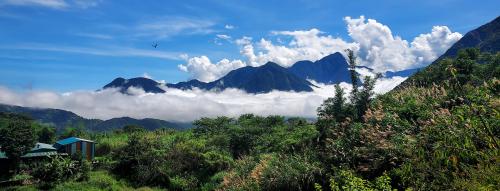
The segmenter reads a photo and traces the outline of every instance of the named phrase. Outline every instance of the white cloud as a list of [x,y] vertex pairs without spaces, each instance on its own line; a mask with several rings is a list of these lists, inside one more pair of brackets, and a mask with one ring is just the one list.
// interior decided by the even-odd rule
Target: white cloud
[[415,38],[411,44],[412,49],[414,54],[421,63],[428,63],[432,62],[436,59],[442,54],[457,41],[463,36],[459,33],[455,32],[451,32],[447,26],[434,26],[431,33],[422,34]]
[[[354,43],[348,43],[339,38],[335,38],[331,36],[323,36],[319,30],[315,29],[312,29],[308,31],[285,31],[273,32],[274,35],[283,35],[292,36],[293,39],[287,46],[283,45],[275,45],[270,40],[262,39],[255,43],[252,42],[253,38],[245,36],[234,41],[234,43],[240,46],[240,53],[246,58],[246,62],[238,60],[238,63],[232,67],[211,67],[208,62],[204,62],[204,64],[186,64],[191,66],[190,68],[182,67],[186,65],[181,65],[181,70],[190,73],[192,77],[204,81],[211,79],[217,79],[228,73],[230,71],[238,68],[234,67],[255,66],[259,66],[271,61],[279,64],[285,67],[288,67],[301,60],[317,60],[332,53],[339,52],[343,52],[346,48],[357,49],[357,45]],[[201,79],[202,76],[213,76],[210,78]],[[205,60],[209,59],[205,56]]]
[[60,10],[69,8],[73,7],[82,9],[86,9],[90,7],[94,7],[98,5],[103,0],[3,0],[0,4],[1,5],[20,6],[41,7],[49,8],[54,9],[58,9]]
[[373,78],[374,77],[376,76],[376,73],[373,72],[366,68],[357,68],[355,69],[358,74],[359,74],[361,79],[364,79],[365,76],[369,76]]
[[188,61],[189,57],[189,55],[185,53],[181,54],[180,53],[179,58],[181,58],[183,60]]
[[153,77],[146,72],[144,74],[143,72],[143,77],[149,79],[153,79]]
[[358,56],[360,56],[361,64],[372,68],[376,71],[381,72],[389,70],[394,71],[419,67],[425,66],[434,60],[455,42],[459,40],[462,35],[458,33],[453,33],[445,26],[435,26],[431,33],[418,35],[410,45],[407,41],[398,36],[394,36],[388,26],[382,24],[373,19],[366,19],[363,15],[360,18],[354,19],[350,17],[345,17],[349,34],[353,41],[359,44]]
[[75,33],[74,35],[84,37],[99,39],[106,40],[112,39],[114,38],[110,35],[94,33],[85,33],[77,32],[79,33]]
[[236,28],[232,25],[226,24],[224,28],[230,30]]
[[163,39],[168,38],[179,35],[187,35],[204,34],[208,34],[216,32],[212,27],[217,23],[210,20],[203,19],[199,19],[183,17],[163,17],[155,20],[142,23],[135,27],[136,32],[135,36],[148,36],[153,37],[159,39]]
[[238,39],[235,41],[237,45],[244,45],[251,44],[252,42],[252,38],[247,36],[243,36],[242,38]]
[[231,36],[223,34],[217,34],[216,37],[220,39],[226,40],[230,40],[231,38]]
[[78,7],[84,9],[91,8],[89,7],[94,7],[98,5],[103,1],[101,0],[73,0],[73,4]]
[[122,47],[86,47],[70,46],[49,44],[37,43],[28,43],[24,44],[21,44],[5,46],[0,46],[0,49],[13,50],[36,50],[43,51],[62,52],[80,54],[84,54],[104,56],[114,56],[137,57],[145,57],[165,59],[172,60],[182,60],[182,54],[174,52],[169,52],[152,50],[132,48]]
[[379,78],[376,83],[376,85],[374,88],[374,92],[376,92],[378,94],[384,94],[388,92],[407,79],[407,77],[406,77],[394,76],[396,77],[388,78]]
[[[144,72],[142,76],[144,78],[150,79],[155,81],[161,84],[165,84],[167,82],[164,80],[158,80],[154,79],[154,77],[149,74],[150,73]],[[145,91],[141,89],[143,88],[137,88],[135,89],[139,89],[143,91]],[[130,90],[131,89],[127,90],[130,91]],[[134,91],[133,89],[132,91]]]
[[64,0],[4,0],[4,1],[0,3],[2,5],[24,6],[37,6],[55,9],[63,9],[69,6],[68,5]]
[[[353,49],[357,53],[359,64],[372,68],[377,72],[392,71],[396,71],[413,68],[422,67],[430,63],[443,53],[454,43],[460,39],[462,35],[456,32],[452,32],[447,26],[434,26],[431,32],[419,35],[410,43],[398,36],[393,35],[389,27],[380,23],[373,19],[366,19],[363,15],[358,18],[345,17],[344,20],[347,25],[347,31],[353,42],[347,41],[338,37],[334,37],[314,28],[309,30],[287,31],[274,31],[270,33],[276,37],[278,43],[273,43],[273,40],[263,38],[253,43],[253,38],[245,36],[233,42],[240,47],[240,54],[246,58],[241,67],[246,66],[259,66],[264,64],[269,61],[275,62],[285,67],[288,67],[301,60],[309,60],[314,61],[333,53],[338,52],[344,53],[344,49]],[[188,70],[182,70],[192,74],[193,79],[199,76],[204,76],[202,72],[224,74],[229,71],[214,72],[214,70],[204,71],[204,68],[213,68],[203,64],[203,68],[195,68],[195,66]],[[287,44],[282,37],[292,38]],[[228,69],[221,67],[214,67],[223,70]],[[221,75],[214,78],[222,77]],[[189,72],[195,70],[197,72]]]
[[180,70],[186,72],[190,73],[192,77],[201,81],[207,82],[215,80],[231,71],[232,70],[243,67],[245,66],[244,62],[240,60],[232,60],[224,59],[216,63],[212,63],[207,56],[201,56],[199,57],[193,57],[188,59],[188,63],[184,65],[180,65],[178,66]]
[[257,50],[258,52],[252,55],[250,51],[247,52],[247,60],[253,65],[262,65],[269,61],[275,62],[285,67],[289,67],[298,61],[305,60],[310,60],[314,61],[333,53],[338,52],[344,52],[344,50],[348,48],[357,50],[357,45],[354,43],[349,43],[339,38],[333,37],[329,35],[323,35],[324,33],[314,28],[308,31],[275,31],[271,34],[289,36],[293,38],[287,45],[276,45],[270,40],[262,39],[256,43]]
[[[0,86],[0,103],[32,107],[49,108],[56,108],[70,111],[87,118],[110,119],[110,118],[127,116],[135,118],[154,118],[172,121],[192,121],[203,117],[228,116],[235,117],[247,113],[254,113],[260,115],[276,115],[310,117],[316,117],[316,110],[326,98],[331,97],[334,90],[333,85],[316,84],[321,88],[314,88],[314,92],[291,92],[275,91],[263,94],[248,94],[243,91],[235,89],[227,89],[221,92],[202,91],[198,89],[188,90],[171,89],[164,87],[166,93],[161,94],[145,93],[142,89],[134,88],[127,89],[131,95],[120,94],[118,89],[106,89],[102,91],[78,91],[59,94],[46,91],[34,91],[23,93],[19,93]],[[383,93],[391,89],[405,78],[396,77],[389,79],[382,79],[375,87],[376,93]],[[341,87],[345,88],[347,93],[350,89],[350,85],[346,83],[340,83]]]
[[223,43],[220,41],[226,41],[230,43],[232,43],[231,36],[223,34],[217,34],[215,40],[214,38],[214,43],[218,45],[222,45]]

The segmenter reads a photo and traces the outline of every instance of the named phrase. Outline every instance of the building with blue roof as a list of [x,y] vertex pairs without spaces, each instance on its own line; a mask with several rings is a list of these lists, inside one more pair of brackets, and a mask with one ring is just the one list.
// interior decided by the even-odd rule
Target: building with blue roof
[[74,137],[71,137],[57,141],[54,145],[54,148],[60,153],[67,153],[68,155],[72,155],[79,152],[82,156],[84,159],[91,160],[94,158],[95,146],[95,142],[90,140]]

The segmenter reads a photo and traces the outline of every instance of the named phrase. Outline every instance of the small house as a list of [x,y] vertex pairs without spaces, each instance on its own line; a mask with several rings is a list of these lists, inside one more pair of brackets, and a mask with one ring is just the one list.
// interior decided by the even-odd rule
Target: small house
[[[36,143],[36,145],[29,151],[24,155],[20,157],[23,159],[27,159],[31,158],[44,157],[56,155],[58,155],[57,149],[55,148],[51,145],[43,143]],[[4,152],[0,152],[0,159],[6,159],[8,158]]]
[[51,145],[43,143],[36,143],[36,145],[26,154],[21,157],[24,158],[29,158],[40,157],[49,156],[58,155],[56,148],[55,148]]
[[93,141],[75,137],[71,137],[57,141],[54,145],[58,152],[63,153],[67,153],[68,155],[72,155],[78,152],[80,152],[81,153],[83,158],[88,160],[92,160],[94,158],[95,146],[95,142]]

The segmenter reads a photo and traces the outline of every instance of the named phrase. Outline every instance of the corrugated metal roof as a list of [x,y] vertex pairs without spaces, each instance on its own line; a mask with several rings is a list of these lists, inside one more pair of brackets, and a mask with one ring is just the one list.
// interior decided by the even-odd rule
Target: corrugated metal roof
[[55,152],[56,148],[55,148],[51,145],[43,143],[36,143],[36,145],[29,151],[32,152],[40,150],[54,150]]
[[60,145],[65,145],[74,143],[79,141],[90,142],[94,142],[94,141],[83,139],[75,137],[71,137],[61,140],[57,141],[56,143]]
[[0,152],[0,159],[7,159],[7,157],[5,153],[6,152]]
[[48,156],[57,155],[59,154],[55,151],[51,151],[47,152],[40,152],[32,153],[28,153],[22,156],[22,158],[28,158],[37,157]]
[[[31,152],[26,154],[20,157],[23,158],[41,157],[45,156],[62,155],[67,155],[67,153],[57,153],[57,151],[49,151],[47,152]],[[8,159],[8,158],[5,153],[6,152],[0,152],[0,159]]]
[[[57,154],[56,149],[51,145],[43,143],[36,143],[36,145],[26,154],[20,157],[26,158],[42,156],[46,156],[53,155]],[[7,157],[5,152],[0,152],[0,159],[6,159],[9,157]]]

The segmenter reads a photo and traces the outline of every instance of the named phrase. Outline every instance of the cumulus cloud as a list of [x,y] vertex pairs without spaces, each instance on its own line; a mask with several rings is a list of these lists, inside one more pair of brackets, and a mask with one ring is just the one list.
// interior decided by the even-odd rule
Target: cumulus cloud
[[422,34],[415,38],[410,44],[405,40],[398,36],[394,36],[388,26],[380,23],[373,19],[367,19],[363,16],[356,19],[349,17],[345,17],[349,34],[353,41],[359,44],[359,49],[357,53],[361,61],[361,64],[370,67],[379,72],[388,71],[395,71],[425,66],[434,60],[454,43],[460,39],[462,35],[458,33],[453,33],[445,26],[433,26],[432,33]]
[[198,57],[193,57],[188,59],[187,64],[183,65],[177,65],[181,71],[187,72],[195,79],[205,82],[209,82],[215,80],[231,71],[235,69],[240,68],[245,66],[244,62],[240,60],[233,60],[231,61],[227,59],[223,59],[216,63],[212,63],[207,56],[202,56]]
[[[154,118],[172,121],[188,122],[204,117],[228,116],[235,117],[247,113],[253,113],[261,115],[276,115],[310,117],[316,117],[316,110],[326,98],[331,97],[334,91],[334,86],[314,83],[319,87],[314,87],[314,92],[291,92],[275,91],[263,94],[249,94],[237,89],[227,89],[221,92],[202,91],[198,89],[190,90],[182,90],[163,87],[167,93],[159,94],[146,93],[141,89],[132,87],[128,89],[129,95],[121,94],[118,89],[105,89],[101,91],[79,91],[64,93],[58,93],[46,91],[34,91],[19,93],[0,86],[0,103],[31,107],[52,108],[67,110],[87,118],[110,119],[110,118],[127,116],[135,118]],[[374,86],[377,93],[384,93],[392,88],[405,78],[396,77],[382,80]],[[350,91],[350,85],[346,83],[340,83],[346,92]]]
[[257,44],[258,49],[259,51],[253,60],[248,60],[252,62],[262,64],[268,61],[272,61],[278,63],[283,66],[288,67],[294,64],[295,62],[303,60],[311,60],[313,61],[318,60],[330,54],[337,52],[344,52],[346,48],[357,50],[358,48],[356,43],[349,43],[337,37],[333,37],[330,35],[323,35],[326,33],[314,28],[307,31],[273,31],[271,34],[289,36],[293,38],[288,45],[275,45],[269,40],[261,39]]
[[[410,43],[398,36],[393,34],[389,27],[373,19],[366,19],[363,15],[358,18],[344,17],[348,33],[352,41],[347,41],[338,37],[334,37],[314,28],[309,30],[287,31],[271,31],[272,37],[276,37],[277,44],[271,39],[266,39],[262,38],[254,42],[252,38],[245,36],[239,39],[234,40],[234,43],[240,47],[240,53],[245,59],[240,67],[247,66],[259,66],[264,64],[269,61],[275,62],[285,67],[288,67],[301,60],[309,60],[314,61],[333,53],[338,52],[344,53],[344,50],[349,48],[355,51],[358,57],[360,64],[372,68],[377,72],[394,71],[422,67],[433,61],[454,43],[462,37],[461,33],[453,32],[446,26],[434,26],[430,33],[421,34],[413,39]],[[203,64],[203,68],[182,70],[190,73],[194,79],[202,75],[203,72],[214,74],[215,73],[224,74],[229,71],[217,72],[213,70],[202,70],[205,68],[211,68]],[[226,70],[228,68],[220,67],[215,67],[222,70]],[[287,42],[280,37],[291,39]],[[193,73],[191,70],[197,70]]]
[[236,28],[232,25],[227,24],[223,27],[226,29],[230,30]]
[[188,61],[189,57],[189,55],[185,53],[181,54],[180,53],[179,58],[181,58],[183,60]]
[[412,49],[414,54],[417,58],[419,62],[424,64],[432,62],[436,59],[457,41],[463,36],[459,33],[455,32],[451,32],[449,28],[445,26],[434,26],[431,33],[422,34],[415,38],[411,44]]

